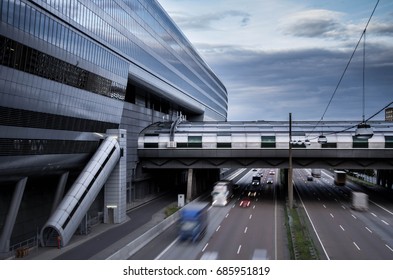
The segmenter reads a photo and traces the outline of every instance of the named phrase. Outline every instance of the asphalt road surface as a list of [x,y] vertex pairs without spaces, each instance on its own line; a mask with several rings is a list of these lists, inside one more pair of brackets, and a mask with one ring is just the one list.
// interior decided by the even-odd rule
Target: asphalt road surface
[[[320,248],[320,254],[322,258],[337,260],[388,260],[393,259],[393,204],[391,198],[387,199],[388,193],[380,188],[374,191],[360,187],[355,184],[347,182],[346,186],[335,186],[332,174],[322,170],[322,178],[316,178],[312,181],[307,181],[307,175],[310,175],[310,170],[301,170],[299,169],[294,171],[294,179],[300,207],[303,207],[309,220],[310,230],[313,234],[315,238],[315,242]],[[369,210],[364,212],[351,209],[351,192],[352,190],[365,192],[369,194]]]
[[[244,172],[233,181],[245,189],[251,182],[252,176],[257,173],[262,174],[262,183],[263,189],[261,194],[251,200],[250,206],[245,208],[239,206],[240,193],[234,197],[226,207],[209,207],[209,224],[207,232],[203,239],[198,242],[180,242],[177,238],[177,225],[170,228],[137,253],[130,257],[130,259],[165,259],[169,260],[212,259],[240,259],[244,260],[257,259],[289,259],[287,247],[283,202],[277,199],[276,185],[277,179],[277,170],[274,170],[273,174],[269,175],[270,170],[255,169]],[[274,179],[272,184],[265,183],[268,177]]]

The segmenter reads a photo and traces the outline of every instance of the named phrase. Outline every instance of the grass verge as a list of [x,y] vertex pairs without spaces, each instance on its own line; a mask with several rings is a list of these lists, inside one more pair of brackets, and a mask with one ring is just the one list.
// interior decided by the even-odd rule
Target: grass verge
[[287,218],[286,222],[287,228],[288,242],[290,246],[290,253],[291,259],[300,260],[315,260],[319,259],[318,253],[316,249],[306,226],[305,225],[301,215],[300,216],[298,212],[298,208],[295,207],[290,210],[287,204],[286,210],[286,214]]

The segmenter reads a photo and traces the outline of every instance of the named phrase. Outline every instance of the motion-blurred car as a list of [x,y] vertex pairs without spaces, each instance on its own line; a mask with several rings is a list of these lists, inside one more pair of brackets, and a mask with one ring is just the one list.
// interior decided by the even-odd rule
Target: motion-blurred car
[[269,173],[269,175],[275,175],[275,171],[271,170]]
[[273,184],[273,178],[268,178],[266,182],[268,183],[266,184]]
[[313,181],[313,176],[309,175],[308,177],[307,175],[307,181]]
[[251,200],[247,197],[245,197],[241,199],[239,205],[241,207],[245,207],[243,208],[248,207],[251,205]]

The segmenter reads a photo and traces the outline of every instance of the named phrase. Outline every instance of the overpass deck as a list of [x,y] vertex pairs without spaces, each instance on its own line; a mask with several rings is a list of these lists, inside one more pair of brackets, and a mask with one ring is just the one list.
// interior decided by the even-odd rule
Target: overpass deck
[[[182,122],[175,124],[168,122],[161,122],[150,125],[140,133],[138,140],[138,154],[141,164],[146,168],[210,168],[233,167],[271,167],[284,168],[288,167],[288,152],[291,144],[294,167],[302,168],[306,167],[335,168],[368,168],[393,169],[393,123],[382,121],[367,122],[372,126],[373,135],[369,139],[361,137],[355,135],[358,122],[340,121],[318,122],[304,121],[292,122],[291,138],[289,134],[289,123],[282,121],[261,121],[245,122],[237,121],[235,122]],[[319,141],[322,134],[326,141]]]

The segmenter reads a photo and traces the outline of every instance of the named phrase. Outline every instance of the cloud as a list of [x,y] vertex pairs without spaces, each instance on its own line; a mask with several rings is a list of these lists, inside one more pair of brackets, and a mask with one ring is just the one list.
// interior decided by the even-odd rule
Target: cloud
[[[229,104],[228,109],[228,120],[287,120],[289,111],[296,120],[319,120],[333,93],[364,28],[371,11],[374,5],[362,0],[357,6],[345,1],[336,2],[328,1],[263,1],[255,0],[245,1],[243,6],[237,6],[238,1],[218,0],[207,2],[198,2],[198,6],[194,6],[194,1],[165,0],[164,2],[177,4],[170,7],[171,15],[185,33],[201,55],[224,84],[228,91]],[[393,100],[393,51],[393,43],[391,39],[393,33],[392,4],[387,2],[381,3],[368,28],[367,37],[365,93],[366,97],[365,116],[371,116]],[[362,46],[360,46],[353,59],[327,111],[324,120],[360,120],[362,115]],[[385,117],[379,114],[379,120]],[[174,9],[182,12],[173,13]],[[228,7],[238,7],[236,10]]]
[[318,10],[310,10],[298,12],[290,16],[284,20],[281,27],[283,30],[284,34],[293,36],[313,38],[318,37],[332,37],[336,38],[344,35],[346,29],[340,20],[343,15],[342,13],[332,11],[328,10],[316,9]]
[[[208,46],[204,44],[203,48],[208,48],[210,52],[204,52],[206,59],[227,87],[229,96],[229,103],[228,120],[250,120],[261,119],[276,119],[285,120],[290,112],[300,120],[319,120],[329,102],[352,51],[330,50],[320,48],[306,49],[266,51],[246,49],[231,45]],[[393,82],[389,77],[393,77],[393,56],[389,46],[374,44],[370,44],[369,49],[370,56],[366,70],[366,117],[371,115],[393,100],[393,94],[391,90]],[[337,116],[341,116],[340,119],[353,120],[360,120],[362,113],[362,61],[356,60],[348,69],[324,118],[326,120],[337,120]]]
[[374,22],[366,31],[372,34],[375,34],[383,36],[390,36],[390,38],[393,34],[393,22]]
[[245,26],[249,23],[250,19],[250,14],[241,11],[235,10],[228,10],[223,12],[211,13],[203,14],[195,16],[189,14],[185,14],[177,13],[172,15],[175,22],[184,29],[188,29],[199,30],[228,28],[227,22],[230,25]]

